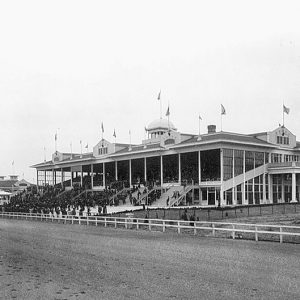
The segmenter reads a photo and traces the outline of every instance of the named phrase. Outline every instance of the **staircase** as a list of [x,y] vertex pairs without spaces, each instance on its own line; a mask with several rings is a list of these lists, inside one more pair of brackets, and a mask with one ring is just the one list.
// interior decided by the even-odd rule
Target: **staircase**
[[174,195],[174,192],[179,192],[179,194],[183,192],[183,186],[169,186],[166,190],[166,191],[162,193],[161,197],[155,201],[152,205],[158,207],[167,207],[167,202],[166,204],[168,197],[169,199],[169,206],[174,198],[170,198]]
[[193,186],[186,186],[185,189],[182,187],[181,193],[178,198],[174,199],[174,198],[171,199],[170,197],[170,202],[169,206],[171,207],[176,206],[182,202],[182,201],[186,200],[186,195],[195,187]]
[[[109,200],[109,204],[111,205],[113,204],[115,199],[119,196],[120,196],[124,193],[126,192],[126,194],[129,189],[130,191],[130,188],[124,188],[122,189],[112,196]],[[119,201],[119,206],[122,205],[123,205],[123,201]]]
[[230,189],[240,184],[244,183],[244,181],[247,181],[257,176],[264,174],[267,170],[267,164],[261,166],[246,172],[245,174],[241,174],[237,176],[226,181],[224,181],[223,186],[223,190],[225,191]]

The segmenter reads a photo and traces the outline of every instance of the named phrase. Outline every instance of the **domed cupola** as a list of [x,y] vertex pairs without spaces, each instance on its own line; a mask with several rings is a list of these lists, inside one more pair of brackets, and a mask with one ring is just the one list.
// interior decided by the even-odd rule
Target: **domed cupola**
[[151,137],[151,138],[155,138],[160,136],[170,131],[177,131],[177,130],[172,122],[167,120],[168,119],[156,119],[150,123],[146,129]]

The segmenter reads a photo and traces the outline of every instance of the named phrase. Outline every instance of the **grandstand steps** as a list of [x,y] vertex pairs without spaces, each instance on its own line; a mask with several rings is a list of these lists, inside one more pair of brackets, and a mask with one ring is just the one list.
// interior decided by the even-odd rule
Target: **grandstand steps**
[[180,193],[179,197],[170,199],[170,203],[169,206],[172,207],[173,207],[181,203],[181,202],[186,200],[186,195],[195,187],[193,186],[186,186],[185,188],[184,186]]
[[183,191],[184,187],[182,186],[174,185],[176,186],[169,186],[164,190],[163,188],[162,192],[163,191],[160,198],[153,202],[152,206],[161,207],[167,207],[167,200],[169,197],[169,207],[173,198],[172,197],[175,192],[179,192],[180,195]]

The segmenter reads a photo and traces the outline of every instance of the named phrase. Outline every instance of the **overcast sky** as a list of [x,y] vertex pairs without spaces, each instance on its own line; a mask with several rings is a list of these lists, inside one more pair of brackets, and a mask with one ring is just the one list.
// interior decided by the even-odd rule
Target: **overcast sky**
[[35,171],[28,166],[44,161],[44,146],[48,160],[54,151],[54,135],[58,130],[58,150],[68,152],[72,141],[74,152],[80,152],[80,139],[92,149],[101,137],[101,121],[104,125],[104,138],[114,141],[112,135],[115,127],[118,142],[129,142],[129,130],[132,130],[132,143],[140,143],[144,136],[144,127],[160,115],[160,107],[157,98],[160,89],[164,115],[170,104],[170,118],[180,132],[198,134],[198,114],[202,116],[202,133],[206,132],[207,125],[215,123],[220,131],[220,103],[227,109],[223,121],[223,131],[246,133],[274,130],[282,120],[282,102],[291,110],[285,119],[285,125],[300,138],[300,1],[174,1],[155,0],[119,1],[52,1],[0,1],[0,83],[1,139],[0,176],[13,173],[12,162],[16,173],[30,181],[35,177]]

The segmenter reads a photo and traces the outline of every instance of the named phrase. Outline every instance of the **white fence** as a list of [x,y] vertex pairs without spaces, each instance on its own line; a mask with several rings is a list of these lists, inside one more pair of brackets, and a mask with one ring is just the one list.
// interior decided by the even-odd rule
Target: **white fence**
[[105,227],[122,227],[128,229],[135,229],[160,230],[165,233],[168,229],[176,230],[178,234],[186,232],[191,233],[195,235],[199,234],[210,235],[214,237],[225,237],[230,237],[233,239],[239,238],[246,239],[254,239],[255,241],[264,240],[268,240],[275,241],[279,239],[279,243],[288,242],[300,243],[300,226],[287,226],[281,225],[259,224],[238,223],[218,222],[196,221],[171,220],[157,219],[147,219],[128,217],[95,216],[81,217],[67,215],[59,217],[54,217],[53,215],[36,213],[0,212],[0,217],[3,218],[29,220],[47,221],[68,224],[91,225],[97,226],[101,225]]

